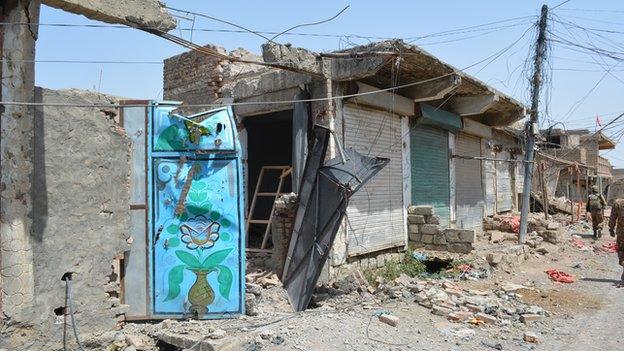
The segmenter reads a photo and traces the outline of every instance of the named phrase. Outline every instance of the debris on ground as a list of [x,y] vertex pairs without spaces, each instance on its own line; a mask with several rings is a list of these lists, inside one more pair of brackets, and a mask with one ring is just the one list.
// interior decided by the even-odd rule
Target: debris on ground
[[573,283],[575,280],[574,276],[569,275],[569,274],[559,270],[555,269],[550,269],[545,271],[549,276],[551,280],[556,281],[554,282],[569,283]]

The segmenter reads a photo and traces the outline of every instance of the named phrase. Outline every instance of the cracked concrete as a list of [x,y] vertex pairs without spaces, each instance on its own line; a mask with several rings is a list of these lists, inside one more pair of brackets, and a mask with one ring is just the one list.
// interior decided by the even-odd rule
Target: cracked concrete
[[125,0],[121,1],[117,0],[43,0],[43,4],[85,16],[91,19],[109,23],[122,24],[137,28],[149,28],[167,32],[176,27],[176,22],[170,14],[165,9],[163,5],[160,1],[152,0]]

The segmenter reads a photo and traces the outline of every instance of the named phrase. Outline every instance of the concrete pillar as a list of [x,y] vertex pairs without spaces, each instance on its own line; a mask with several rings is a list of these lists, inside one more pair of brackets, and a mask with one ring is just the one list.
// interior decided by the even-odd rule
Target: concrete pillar
[[[33,252],[31,243],[32,217],[31,185],[33,172],[34,106],[25,106],[5,105],[1,114],[0,137],[1,176],[0,183],[0,249],[1,257],[0,272],[2,293],[0,294],[4,314],[14,320],[20,320],[21,313],[26,313],[34,298]],[[2,63],[2,101],[34,102],[34,70],[35,44],[38,33],[38,26],[14,25],[6,25],[2,34],[2,49],[4,61]],[[40,0],[17,0],[8,2],[10,7],[4,8],[5,22],[14,23],[39,23]]]

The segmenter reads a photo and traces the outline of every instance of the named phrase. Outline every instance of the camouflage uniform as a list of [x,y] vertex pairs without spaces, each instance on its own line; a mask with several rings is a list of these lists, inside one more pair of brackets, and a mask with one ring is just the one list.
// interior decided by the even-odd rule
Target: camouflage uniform
[[[590,213],[592,221],[592,226],[595,238],[600,238],[604,219],[604,209],[606,206],[606,201],[603,195],[598,192],[598,189],[595,185],[592,189],[592,194],[590,194],[586,207],[586,211]],[[597,205],[591,206],[592,203]]]
[[609,226],[610,233],[614,233],[617,235],[616,244],[617,242],[618,257],[620,265],[624,267],[624,199],[618,199],[614,201],[611,211]]

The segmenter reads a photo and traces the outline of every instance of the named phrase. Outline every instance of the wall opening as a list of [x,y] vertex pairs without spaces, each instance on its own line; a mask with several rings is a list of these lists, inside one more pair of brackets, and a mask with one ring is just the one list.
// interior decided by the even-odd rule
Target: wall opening
[[[262,167],[269,166],[292,166],[293,131],[292,133],[293,123],[292,122],[293,110],[278,112],[248,117],[243,120],[247,135],[247,161],[245,173],[247,174],[247,204],[246,213],[248,213],[252,202],[256,186]],[[275,197],[267,196],[257,197],[253,215],[253,219],[268,219]],[[247,248],[260,248],[266,228],[266,224],[250,224]],[[278,187],[280,171],[265,172],[258,192],[267,193],[275,193]],[[289,175],[285,180],[282,187],[281,193],[288,193],[292,191],[292,179]]]

